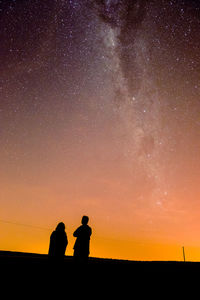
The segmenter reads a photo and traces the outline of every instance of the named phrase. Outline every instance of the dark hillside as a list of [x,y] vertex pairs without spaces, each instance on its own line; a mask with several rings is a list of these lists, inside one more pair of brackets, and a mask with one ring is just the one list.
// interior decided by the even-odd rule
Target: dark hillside
[[168,293],[173,290],[173,294],[181,292],[188,288],[197,281],[198,282],[200,275],[200,263],[196,262],[156,261],[131,261],[110,259],[90,258],[87,265],[79,265],[75,264],[72,256],[66,256],[62,264],[52,264],[49,260],[47,255],[43,254],[25,253],[4,251],[0,251],[0,261],[1,277],[6,284],[11,282],[17,284],[17,288],[20,288],[22,293],[26,290],[36,290],[40,287],[42,290],[45,286],[46,293],[51,294],[51,288],[60,290],[71,289],[75,293],[83,289],[87,293],[91,294],[91,289],[97,289],[100,294],[105,292],[114,295],[118,295],[118,293],[127,293],[135,290],[140,291],[141,295],[147,295],[153,292],[158,293],[158,288],[163,290],[164,294]]
[[[82,268],[86,270],[106,270],[112,272],[114,272],[119,269],[129,271],[133,271],[137,273],[160,273],[164,274],[173,272],[174,273],[189,273],[200,272],[200,262],[188,262],[166,261],[133,261],[127,260],[109,259],[90,257],[87,265],[78,265],[74,263],[72,256],[65,256],[64,260],[58,267],[65,269]],[[1,268],[6,268],[12,270],[26,268],[30,271],[32,269],[42,269],[44,270],[52,267],[52,264],[49,260],[48,255],[44,254],[27,253],[19,252],[4,251],[0,251],[0,264]]]

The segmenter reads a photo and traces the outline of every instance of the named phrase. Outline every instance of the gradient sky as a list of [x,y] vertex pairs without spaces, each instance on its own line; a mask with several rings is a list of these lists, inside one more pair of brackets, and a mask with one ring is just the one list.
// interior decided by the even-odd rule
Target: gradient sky
[[0,182],[0,249],[43,253],[47,253],[50,234],[60,220],[65,223],[69,241],[66,254],[72,255],[74,239],[72,233],[80,223],[83,214],[88,214],[93,232],[91,243],[91,256],[149,260],[182,260],[181,246],[185,246],[187,260],[200,260],[200,53],[200,1],[190,0],[56,0],[9,0],[0,2]]

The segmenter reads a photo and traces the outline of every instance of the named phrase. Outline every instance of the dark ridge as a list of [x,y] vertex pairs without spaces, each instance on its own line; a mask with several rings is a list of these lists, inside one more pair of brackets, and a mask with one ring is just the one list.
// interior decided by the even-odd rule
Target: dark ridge
[[109,259],[90,257],[87,263],[76,263],[72,256],[65,256],[63,261],[55,263],[50,260],[47,254],[28,253],[7,251],[0,251],[0,259],[1,281],[2,295],[5,289],[6,296],[9,292],[16,298],[18,295],[21,299],[24,295],[29,298],[34,297],[39,300],[41,296],[45,299],[53,294],[57,298],[66,294],[71,296],[92,299],[96,299],[101,296],[104,299],[112,299],[117,296],[121,295],[125,299],[129,298],[130,293],[133,293],[135,299],[140,299],[161,294],[161,299],[168,294],[169,298],[173,292],[173,299],[176,295],[178,300],[186,287],[188,289],[199,280],[200,266],[199,262],[156,261],[134,261],[115,259]]
[[[114,266],[123,267],[121,266],[133,268],[138,270],[140,269],[143,271],[151,271],[149,272],[158,271],[164,272],[169,271],[174,271],[192,270],[196,270],[200,271],[200,262],[193,262],[171,261],[139,261],[119,259],[104,258],[90,257],[88,263],[84,265],[88,267],[93,266],[105,266],[110,267]],[[29,253],[25,252],[5,251],[0,251],[0,265],[24,264],[25,265],[34,264],[49,265],[50,263],[49,258],[47,254]],[[73,256],[65,256],[61,264],[67,267],[69,263],[70,264],[74,264]]]

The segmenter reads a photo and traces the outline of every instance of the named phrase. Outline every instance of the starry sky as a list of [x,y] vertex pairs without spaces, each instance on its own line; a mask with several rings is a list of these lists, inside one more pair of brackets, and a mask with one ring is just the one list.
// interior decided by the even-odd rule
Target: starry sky
[[190,0],[61,0],[1,0],[0,5],[0,126],[0,198],[1,202],[0,223],[0,249],[44,253],[48,251],[49,234],[60,220],[66,224],[69,243],[66,254],[72,255],[74,239],[72,234],[78,225],[83,214],[89,215],[93,234],[91,242],[91,256],[151,260],[163,259],[182,260],[181,247],[185,246],[187,259],[200,261],[200,220],[199,216],[200,206],[200,97],[200,39],[200,1]]

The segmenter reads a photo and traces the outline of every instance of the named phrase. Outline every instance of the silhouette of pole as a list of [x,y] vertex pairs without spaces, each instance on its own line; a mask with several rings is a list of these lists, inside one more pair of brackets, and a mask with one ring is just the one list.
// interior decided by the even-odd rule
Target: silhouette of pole
[[184,247],[182,247],[183,251],[183,257],[185,263],[185,252]]

